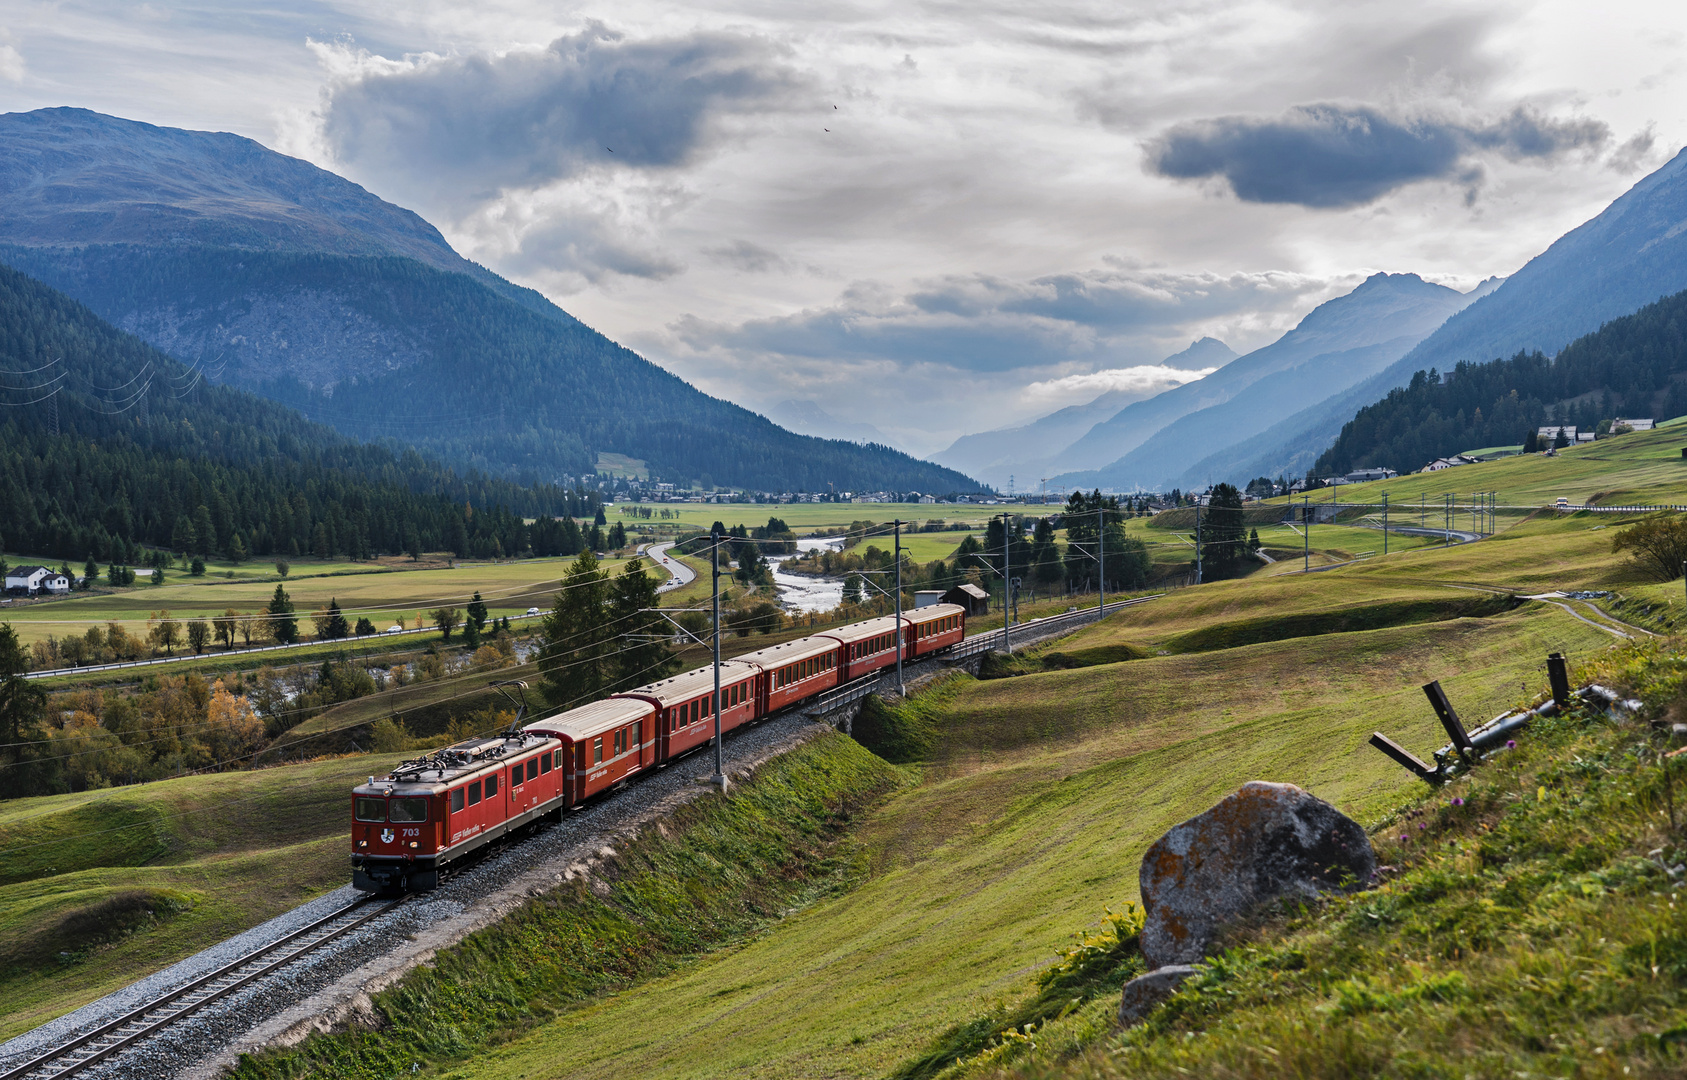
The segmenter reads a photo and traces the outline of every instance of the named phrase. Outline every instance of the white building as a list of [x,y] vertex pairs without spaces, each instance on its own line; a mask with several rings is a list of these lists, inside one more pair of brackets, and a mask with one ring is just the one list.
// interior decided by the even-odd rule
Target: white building
[[31,595],[44,591],[51,593],[69,593],[71,586],[70,580],[62,574],[44,566],[21,566],[8,569],[5,579],[5,589],[9,592],[16,590]]
[[1345,475],[1347,482],[1357,483],[1389,479],[1398,476],[1397,472],[1391,469],[1383,468],[1366,468],[1352,471]]
[[1421,473],[1428,473],[1440,471],[1449,468],[1476,463],[1474,459],[1463,455],[1456,455],[1452,457],[1436,459],[1420,470]]
[[1577,426],[1542,426],[1537,429],[1537,439],[1547,446],[1551,446],[1556,439],[1560,431],[1562,431],[1568,444],[1573,444],[1577,442]]
[[1619,426],[1627,426],[1632,431],[1646,431],[1655,429],[1655,419],[1619,419],[1612,420],[1612,428],[1614,429]]

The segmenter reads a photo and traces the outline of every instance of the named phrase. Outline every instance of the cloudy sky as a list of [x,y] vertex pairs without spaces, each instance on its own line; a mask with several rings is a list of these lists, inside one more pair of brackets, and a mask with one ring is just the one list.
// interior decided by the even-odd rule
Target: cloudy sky
[[7,0],[0,26],[0,111],[73,104],[153,123],[237,132],[337,171],[433,220],[461,252],[545,293],[587,322],[713,392],[773,415],[868,424],[915,453],[1120,388],[1147,395],[1193,376],[1158,361],[1209,334],[1245,353],[1377,270],[1414,273],[1461,288],[1516,268],[1687,142],[1687,12],[1680,3],[1459,3],[890,3],[776,4],[753,0],[563,5],[526,0],[248,3]]

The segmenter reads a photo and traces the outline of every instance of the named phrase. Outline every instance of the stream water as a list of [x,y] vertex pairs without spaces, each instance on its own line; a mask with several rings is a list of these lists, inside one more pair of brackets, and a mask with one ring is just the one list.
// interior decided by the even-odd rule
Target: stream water
[[[780,604],[789,611],[802,612],[827,611],[837,607],[842,601],[844,579],[782,573],[780,568],[784,561],[795,556],[775,556],[768,559],[778,591]],[[800,538],[797,542],[799,554],[830,548],[835,551],[841,548],[843,537]]]

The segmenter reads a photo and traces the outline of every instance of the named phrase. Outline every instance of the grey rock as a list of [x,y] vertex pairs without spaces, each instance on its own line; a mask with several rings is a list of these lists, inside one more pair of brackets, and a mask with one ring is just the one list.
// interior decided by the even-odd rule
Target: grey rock
[[1219,928],[1264,903],[1284,897],[1314,900],[1329,892],[1362,890],[1371,884],[1377,865],[1368,837],[1360,826],[1328,804],[1294,785],[1251,781],[1207,811],[1173,827],[1146,852],[1140,870],[1140,896],[1147,914],[1140,942],[1145,961],[1153,968],[1199,961]]
[[1179,964],[1163,966],[1132,979],[1123,988],[1118,1020],[1124,1025],[1131,1025],[1144,1019],[1154,1008],[1174,994],[1186,980],[1201,970],[1195,966]]

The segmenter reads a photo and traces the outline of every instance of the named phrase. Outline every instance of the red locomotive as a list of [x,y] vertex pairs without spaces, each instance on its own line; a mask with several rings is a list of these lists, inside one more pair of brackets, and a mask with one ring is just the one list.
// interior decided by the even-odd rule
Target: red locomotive
[[[562,811],[708,743],[713,736],[714,670],[710,665],[547,717],[506,734],[465,740],[406,763],[352,790],[352,884],[367,891],[424,891],[438,886],[442,875],[461,860],[547,815],[559,818]],[[773,646],[721,663],[722,733],[789,708],[844,683],[896,664],[896,617],[878,618]],[[933,605],[902,614],[903,659],[922,658],[960,642],[965,637],[965,609],[954,605]]]

